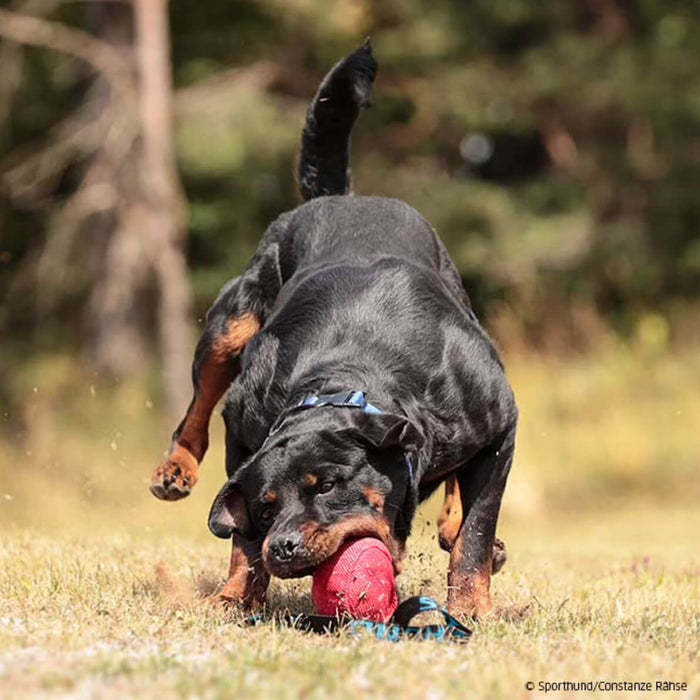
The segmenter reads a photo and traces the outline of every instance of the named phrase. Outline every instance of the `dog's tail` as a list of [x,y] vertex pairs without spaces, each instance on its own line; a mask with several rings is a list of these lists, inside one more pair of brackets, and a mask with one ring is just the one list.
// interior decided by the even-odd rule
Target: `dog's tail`
[[372,96],[372,86],[377,70],[377,63],[372,53],[369,37],[358,50],[344,58],[331,69],[322,82],[309,107],[302,136],[299,176],[301,195],[305,201],[324,195],[347,194],[351,192],[351,177],[349,165],[349,144],[351,131],[361,108],[370,107]]

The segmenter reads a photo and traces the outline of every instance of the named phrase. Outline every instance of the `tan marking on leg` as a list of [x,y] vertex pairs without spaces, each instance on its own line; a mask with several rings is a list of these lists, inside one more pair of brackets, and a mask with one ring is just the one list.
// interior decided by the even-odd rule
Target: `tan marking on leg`
[[259,320],[253,313],[245,313],[238,317],[232,319],[228,322],[226,332],[216,339],[212,347],[212,351],[221,362],[228,360],[230,356],[239,354],[244,348],[247,343],[259,332],[261,324]]
[[233,540],[228,580],[215,599],[221,602],[240,605],[247,609],[259,608],[265,605],[270,576],[263,567],[261,554],[258,547],[234,535]]
[[166,459],[155,471],[152,479],[151,490],[157,497],[166,500],[175,500],[187,496],[198,479],[199,466],[208,447],[208,431],[211,415],[217,403],[235,378],[235,369],[230,360],[241,353],[246,344],[260,329],[260,322],[253,314],[247,313],[229,321],[226,333],[217,338],[199,369],[196,390],[179,434]]
[[445,482],[445,500],[438,521],[439,542],[442,549],[451,553],[453,549],[463,521],[463,510],[459,484],[456,476],[452,474],[448,476]]
[[163,500],[178,500],[188,495],[192,487],[197,483],[199,470],[198,463],[194,456],[185,448],[176,444],[167,459],[158,466],[153,475],[150,487],[155,496]]
[[235,373],[230,361],[241,353],[247,343],[260,330],[260,324],[257,318],[251,314],[245,314],[229,321],[226,333],[215,340],[201,367],[198,379],[198,388],[193,402],[188,412],[185,422],[176,442],[188,448],[200,463],[208,446],[208,427],[212,412],[218,402],[235,378]]
[[504,542],[497,537],[494,542],[493,548],[492,571],[492,575],[498,573],[504,566],[507,560],[507,555]]
[[492,605],[490,596],[491,560],[481,570],[474,572],[464,572],[460,571],[461,554],[457,547],[451,552],[450,567],[448,574],[448,608],[452,614],[466,618],[479,618],[491,613]]

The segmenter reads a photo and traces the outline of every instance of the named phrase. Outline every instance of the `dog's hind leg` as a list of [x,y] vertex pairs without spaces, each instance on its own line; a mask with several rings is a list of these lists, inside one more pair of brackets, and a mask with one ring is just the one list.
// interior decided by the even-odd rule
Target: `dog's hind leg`
[[216,405],[238,374],[241,355],[247,344],[260,330],[281,286],[278,256],[278,245],[274,243],[255,256],[246,272],[224,288],[208,314],[205,329],[196,349],[193,367],[194,395],[185,416],[174,433],[169,453],[153,474],[150,489],[157,498],[164,500],[178,500],[187,496],[198,479],[199,466],[208,447],[208,431],[211,415]]
[[446,551],[451,552],[458,536],[464,519],[461,497],[458,480],[454,473],[451,473],[445,481],[445,499],[438,520],[438,531],[440,547]]
[[514,426],[497,441],[483,450],[455,474],[458,485],[464,517],[451,550],[448,577],[448,608],[455,614],[474,617],[482,616],[491,611],[490,584],[491,575],[500,569],[505,560],[505,550],[496,544],[495,532],[502,497],[513,456],[515,430]]
[[[445,498],[441,512],[438,519],[438,531],[440,547],[447,552],[452,552],[464,520],[464,515],[458,477],[453,473],[448,476],[445,482]],[[507,559],[506,551],[504,542],[495,537],[493,547],[492,566],[491,575],[499,572],[505,564]]]

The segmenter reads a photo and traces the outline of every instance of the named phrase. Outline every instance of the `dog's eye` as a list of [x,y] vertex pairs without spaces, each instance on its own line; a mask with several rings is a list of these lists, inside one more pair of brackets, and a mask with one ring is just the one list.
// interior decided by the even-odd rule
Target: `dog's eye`
[[260,511],[259,516],[261,520],[265,521],[269,521],[273,516],[273,509],[271,506],[267,506]]
[[319,493],[325,494],[330,492],[335,486],[335,482],[329,480],[321,483],[319,487]]

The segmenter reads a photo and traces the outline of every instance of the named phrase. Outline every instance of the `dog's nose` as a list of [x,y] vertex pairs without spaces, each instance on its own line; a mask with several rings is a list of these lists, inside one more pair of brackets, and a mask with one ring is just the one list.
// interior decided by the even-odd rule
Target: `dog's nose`
[[298,553],[302,543],[301,536],[299,533],[277,535],[271,542],[269,547],[270,553],[274,558],[281,562],[287,562],[293,559]]

